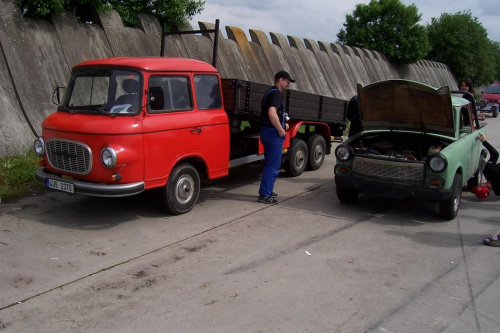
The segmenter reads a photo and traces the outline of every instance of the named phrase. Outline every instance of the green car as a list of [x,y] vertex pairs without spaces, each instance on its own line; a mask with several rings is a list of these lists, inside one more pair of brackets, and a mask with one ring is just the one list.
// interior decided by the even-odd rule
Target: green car
[[357,87],[362,121],[362,131],[346,140],[336,148],[335,182],[338,199],[343,203],[352,203],[356,201],[360,193],[402,199],[411,198],[432,200],[439,202],[439,215],[446,220],[454,219],[459,211],[462,189],[466,185],[477,186],[486,153],[479,139],[479,133],[486,133],[485,122],[478,119],[476,108],[466,99],[461,97],[464,92],[452,92],[448,86],[437,89],[417,82],[402,80],[388,80]]

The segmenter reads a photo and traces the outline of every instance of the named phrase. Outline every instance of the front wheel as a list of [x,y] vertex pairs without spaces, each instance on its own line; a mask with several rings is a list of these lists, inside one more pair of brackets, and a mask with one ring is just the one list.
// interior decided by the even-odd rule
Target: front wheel
[[345,203],[349,204],[350,203],[354,203],[357,199],[359,195],[359,191],[344,187],[340,186],[336,186],[336,193],[338,198],[341,203]]
[[308,158],[308,149],[306,144],[303,140],[299,139],[293,139],[291,144],[289,148],[288,158],[285,165],[285,168],[288,174],[293,177],[300,176],[305,169],[307,164]]
[[452,196],[448,199],[439,202],[439,214],[441,218],[448,220],[452,220],[457,216],[459,209],[461,200],[462,192],[462,176],[457,173],[454,177],[452,188],[453,192]]
[[309,152],[309,157],[307,166],[309,170],[318,170],[322,165],[324,161],[326,151],[326,147],[325,140],[321,135],[315,134],[309,138],[307,144]]
[[188,163],[183,163],[176,166],[171,173],[166,186],[162,189],[161,196],[162,206],[171,213],[177,215],[189,212],[194,206],[198,198],[200,190],[200,178],[198,172],[194,166]]

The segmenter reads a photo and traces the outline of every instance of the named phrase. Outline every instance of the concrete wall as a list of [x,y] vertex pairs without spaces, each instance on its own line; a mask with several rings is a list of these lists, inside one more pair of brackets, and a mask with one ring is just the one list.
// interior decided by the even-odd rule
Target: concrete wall
[[[118,13],[100,14],[95,24],[80,24],[73,14],[68,13],[63,17],[54,17],[50,20],[36,20],[22,17],[20,10],[13,4],[13,0],[0,0],[0,74],[2,78],[0,82],[0,156],[10,155],[26,151],[32,144],[36,134],[41,135],[41,123],[46,116],[55,111],[55,105],[51,102],[52,92],[56,86],[65,86],[71,67],[84,60],[117,56],[159,56],[161,28],[155,17],[139,15],[139,26],[135,28],[124,27]],[[447,85],[456,86],[456,78],[445,64],[425,60],[409,65],[396,65],[390,62],[379,52],[319,41],[272,33],[268,36],[259,30],[249,30],[250,41],[240,28],[226,26],[227,39],[220,34],[218,68],[224,78],[238,78],[272,85],[274,72],[287,69],[298,82],[291,85],[292,89],[345,99],[354,95],[357,83],[367,84],[384,79],[397,78],[411,79],[436,87]],[[201,35],[170,36],[166,38],[166,56],[192,58],[212,63],[212,48],[213,34],[206,33]],[[207,30],[215,28],[215,23],[200,22],[200,27],[195,29]]]

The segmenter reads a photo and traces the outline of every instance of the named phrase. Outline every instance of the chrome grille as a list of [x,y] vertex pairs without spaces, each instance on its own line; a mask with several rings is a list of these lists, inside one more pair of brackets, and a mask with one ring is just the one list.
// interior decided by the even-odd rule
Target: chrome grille
[[380,178],[394,180],[414,182],[423,182],[424,178],[424,163],[399,162],[386,160],[371,159],[359,157],[356,157],[353,164],[353,173]]
[[46,148],[48,160],[51,166],[58,170],[79,174],[87,174],[91,171],[92,155],[91,149],[86,145],[82,143],[74,141],[61,139],[49,139],[46,144]]

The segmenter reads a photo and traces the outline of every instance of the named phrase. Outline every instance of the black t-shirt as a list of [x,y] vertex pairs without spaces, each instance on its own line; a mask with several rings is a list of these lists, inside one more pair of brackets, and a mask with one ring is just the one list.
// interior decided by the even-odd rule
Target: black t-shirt
[[492,185],[493,191],[496,195],[500,195],[500,164],[496,164],[499,157],[499,152],[486,141],[484,141],[483,144],[487,149],[490,154],[490,158],[487,162],[484,168],[483,173],[485,177]]
[[283,114],[283,95],[275,86],[267,92],[262,101],[261,106],[261,115],[262,125],[270,127],[274,127],[269,118],[269,114],[268,112],[270,107],[275,107],[278,111],[277,113],[281,124],[284,125]]

